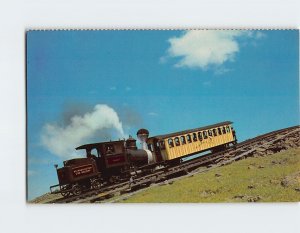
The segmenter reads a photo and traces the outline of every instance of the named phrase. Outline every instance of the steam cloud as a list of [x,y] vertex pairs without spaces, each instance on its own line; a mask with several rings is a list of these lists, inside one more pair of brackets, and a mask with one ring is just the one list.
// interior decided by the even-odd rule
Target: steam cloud
[[46,124],[43,128],[41,139],[42,144],[52,153],[60,157],[65,158],[69,158],[75,156],[75,147],[80,145],[86,143],[86,140],[98,134],[102,131],[107,132],[107,130],[112,130],[117,133],[117,137],[123,138],[125,136],[122,124],[115,110],[110,107],[106,105],[99,104],[95,106],[92,112],[85,113],[83,116],[74,115],[70,120],[69,124],[65,126],[60,126],[56,124]]

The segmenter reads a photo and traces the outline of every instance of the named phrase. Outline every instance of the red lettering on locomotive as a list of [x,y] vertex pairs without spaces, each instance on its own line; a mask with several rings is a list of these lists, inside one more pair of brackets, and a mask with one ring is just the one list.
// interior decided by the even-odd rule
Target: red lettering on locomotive
[[123,156],[116,156],[112,157],[108,157],[107,159],[107,163],[110,165],[120,163],[124,163],[125,161],[125,157]]

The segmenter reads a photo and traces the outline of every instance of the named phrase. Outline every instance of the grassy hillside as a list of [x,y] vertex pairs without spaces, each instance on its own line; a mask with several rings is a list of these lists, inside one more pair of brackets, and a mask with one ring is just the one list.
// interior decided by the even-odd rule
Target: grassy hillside
[[197,202],[273,202],[300,201],[300,148],[297,148],[264,157],[252,158],[248,158],[229,165],[213,169],[205,173],[196,174],[196,175],[178,180],[170,184],[162,186],[156,186],[138,193],[121,202],[136,203],[156,203],[160,202],[167,203],[190,202],[196,203]]

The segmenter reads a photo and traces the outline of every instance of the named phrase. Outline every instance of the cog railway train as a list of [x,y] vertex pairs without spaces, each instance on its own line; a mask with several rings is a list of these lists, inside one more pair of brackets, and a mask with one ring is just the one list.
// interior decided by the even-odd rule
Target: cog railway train
[[59,168],[55,165],[57,173],[59,184],[50,187],[51,193],[60,193],[66,197],[70,195],[80,195],[84,190],[100,189],[104,186],[128,180],[132,177],[139,175],[144,175],[149,174],[159,167],[168,167],[181,162],[183,158],[207,151],[217,152],[225,149],[237,143],[235,132],[230,121],[227,121],[216,124],[198,128],[168,134],[149,137],[149,132],[145,129],[138,130],[137,137],[141,141],[142,149],[138,149],[136,145],[136,140],[130,136],[127,140],[112,141],[88,144],[82,145],[76,148],[76,150],[85,150],[86,158],[77,158],[68,160],[63,162],[63,167]]

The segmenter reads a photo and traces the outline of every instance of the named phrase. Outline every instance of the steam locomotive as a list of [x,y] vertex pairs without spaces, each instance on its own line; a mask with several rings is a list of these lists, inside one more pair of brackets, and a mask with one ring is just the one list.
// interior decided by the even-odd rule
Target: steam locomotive
[[[141,143],[143,149],[138,149],[136,143],[136,139],[130,136],[127,140],[112,141],[88,144],[82,145],[76,148],[76,150],[85,150],[86,158],[77,158],[68,160],[63,162],[63,167],[59,168],[55,165],[57,173],[59,184],[50,187],[51,193],[59,192],[66,197],[70,195],[80,195],[83,191],[93,189],[97,190],[104,186],[128,180],[133,176],[150,174],[156,167],[161,166],[166,167],[175,163],[181,162],[182,158],[210,150],[215,151],[223,150],[237,142],[235,131],[232,126],[232,122],[228,121],[208,126],[169,134],[154,136],[149,138],[149,131],[146,129],[138,129],[137,136]],[[57,186],[59,190],[53,191]]]

